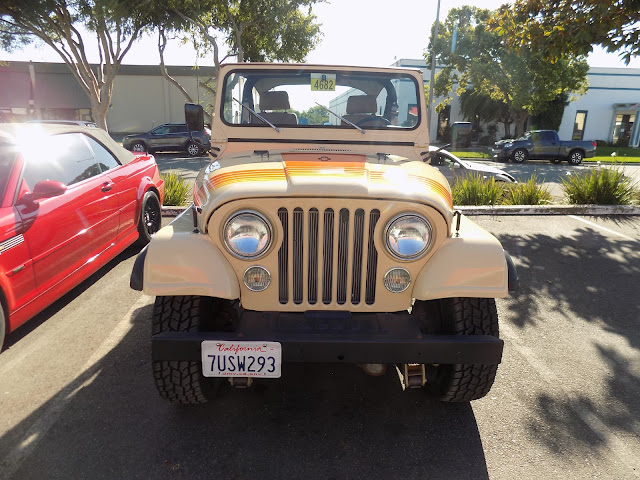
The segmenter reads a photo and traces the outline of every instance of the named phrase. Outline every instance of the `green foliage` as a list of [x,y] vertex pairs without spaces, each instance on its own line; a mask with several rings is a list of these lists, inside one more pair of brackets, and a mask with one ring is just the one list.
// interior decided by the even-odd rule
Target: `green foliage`
[[[554,65],[532,49],[516,51],[508,47],[511,30],[505,28],[492,30],[488,28],[492,15],[491,11],[468,6],[451,9],[444,23],[440,25],[438,38],[434,39],[433,34],[425,54],[428,64],[431,59],[432,46],[438,63],[443,67],[435,77],[434,94],[444,98],[442,105],[450,102],[454,83],[458,83],[457,94],[461,96],[469,89],[469,106],[465,105],[464,115],[468,118],[475,116],[485,116],[484,121],[500,121],[509,135],[511,124],[516,123],[516,135],[522,134],[527,115],[535,115],[548,109],[548,104],[564,94],[575,93],[579,95],[586,91],[588,66],[584,58],[570,53],[564,53]],[[514,13],[504,6],[505,21],[510,20],[509,26],[518,29],[513,21]],[[451,49],[454,30],[457,38],[455,49]],[[491,105],[491,109],[486,109],[487,105]]]
[[498,205],[504,192],[504,187],[502,182],[496,182],[494,178],[486,179],[479,174],[465,177],[454,182],[452,186],[452,193],[454,204],[459,205]]
[[569,96],[567,92],[564,92],[548,103],[546,107],[536,115],[532,116],[529,128],[531,130],[537,130],[541,129],[550,130],[559,130],[565,108],[568,104]]
[[317,125],[323,125],[324,123],[329,121],[329,114],[323,107],[319,106],[314,106],[305,111],[301,112],[296,111],[292,110],[292,113],[295,113],[298,117],[298,124]]
[[527,182],[514,184],[507,184],[504,197],[502,203],[506,205],[542,205],[551,203],[552,196],[547,187],[540,183],[536,174],[533,174]]
[[562,187],[569,203],[576,204],[629,205],[637,194],[637,190],[629,177],[624,176],[622,168],[616,167],[607,167],[605,168],[594,168],[589,173],[582,175],[572,175],[567,179],[562,179]]
[[594,45],[600,45],[611,52],[618,51],[627,64],[631,58],[640,55],[640,36],[638,32],[638,23],[640,19],[640,5],[637,0],[515,0],[512,8],[505,6],[501,7],[492,23],[492,28],[501,33],[509,32],[509,45],[520,50],[533,50],[541,52],[544,57],[554,62],[559,60],[568,51],[582,56],[590,53]]
[[181,206],[187,204],[190,194],[190,187],[185,179],[176,173],[161,173],[161,177],[164,181],[165,191],[165,195],[163,204],[166,206]]

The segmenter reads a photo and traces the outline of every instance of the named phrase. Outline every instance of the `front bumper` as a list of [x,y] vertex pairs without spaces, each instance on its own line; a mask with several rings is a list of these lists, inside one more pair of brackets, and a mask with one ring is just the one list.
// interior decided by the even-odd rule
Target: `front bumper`
[[282,343],[283,363],[385,363],[452,364],[460,363],[475,364],[500,364],[504,341],[488,335],[422,335],[414,317],[407,313],[374,313],[318,312],[290,313],[244,311],[234,332],[165,332],[152,336],[152,359],[158,361],[201,361],[201,343],[205,340],[244,341],[273,341]]
[[499,149],[492,149],[492,157],[493,159],[498,161],[503,160],[507,160],[510,158],[511,154],[511,150]]

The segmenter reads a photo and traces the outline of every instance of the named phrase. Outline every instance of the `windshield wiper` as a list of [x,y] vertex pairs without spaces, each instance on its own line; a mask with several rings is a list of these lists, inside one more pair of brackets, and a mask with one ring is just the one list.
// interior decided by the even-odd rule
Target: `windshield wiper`
[[350,125],[359,130],[362,134],[366,134],[366,131],[357,125],[339,115],[323,105],[322,105],[317,102],[315,102],[316,104],[335,116],[342,121]]
[[258,119],[272,127],[274,129],[279,133],[280,129],[260,115],[252,109],[239,101],[237,99],[233,98],[233,100],[237,102],[242,107],[249,111],[252,114],[258,118]]

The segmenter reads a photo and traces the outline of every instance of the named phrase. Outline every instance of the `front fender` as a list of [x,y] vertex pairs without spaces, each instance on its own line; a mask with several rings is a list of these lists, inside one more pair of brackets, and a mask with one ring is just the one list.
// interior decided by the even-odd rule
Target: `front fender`
[[172,223],[156,233],[146,248],[141,252],[136,260],[130,281],[131,287],[153,296],[198,295],[229,299],[235,299],[241,297],[237,278],[233,269],[219,249],[211,242],[208,235],[200,233],[193,233],[193,227],[188,214],[183,214]]
[[[455,297],[498,298],[506,297],[510,290],[514,290],[518,284],[513,262],[509,265],[506,254],[498,240],[492,235],[464,216],[461,216],[460,235],[447,238],[419,273],[413,288],[413,297],[420,300]],[[509,281],[511,272],[511,285]]]

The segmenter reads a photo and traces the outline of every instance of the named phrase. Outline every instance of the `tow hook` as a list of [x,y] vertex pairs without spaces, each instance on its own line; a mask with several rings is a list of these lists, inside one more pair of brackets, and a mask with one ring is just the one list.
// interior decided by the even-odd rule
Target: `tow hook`
[[401,373],[402,379],[403,390],[414,389],[423,387],[426,383],[425,368],[425,364],[403,364]]
[[245,389],[251,386],[254,380],[250,377],[230,377],[229,381],[231,385],[238,389]]

